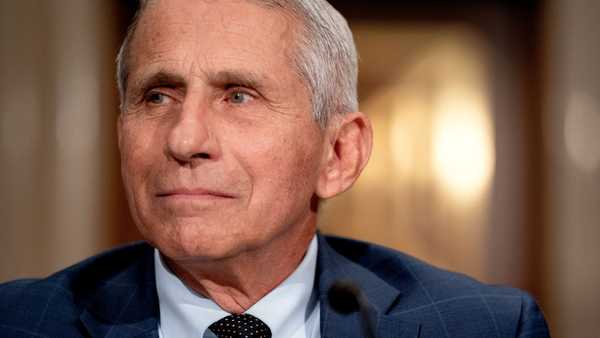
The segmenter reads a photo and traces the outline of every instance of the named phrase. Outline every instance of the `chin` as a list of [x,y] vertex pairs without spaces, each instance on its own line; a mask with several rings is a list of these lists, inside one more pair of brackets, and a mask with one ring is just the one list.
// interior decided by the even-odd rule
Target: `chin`
[[[225,259],[236,255],[243,251],[247,247],[244,243],[243,237],[235,231],[230,230],[235,227],[222,226],[223,222],[218,225],[213,225],[201,220],[189,219],[186,219],[175,222],[160,222],[153,226],[144,227],[140,227],[140,231],[145,239],[161,251],[162,254],[174,260],[197,260],[201,261],[205,260],[210,261]],[[163,224],[171,224],[168,227]]]

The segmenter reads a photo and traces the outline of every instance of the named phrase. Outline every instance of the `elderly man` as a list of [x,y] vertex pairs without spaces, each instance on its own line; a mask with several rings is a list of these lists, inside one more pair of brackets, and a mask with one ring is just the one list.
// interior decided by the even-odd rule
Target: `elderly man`
[[125,40],[118,59],[118,76],[122,110],[118,123],[123,180],[133,218],[147,243],[138,243],[100,255],[42,280],[17,281],[0,286],[0,337],[332,337],[548,337],[544,319],[532,298],[518,290],[486,286],[461,275],[442,271],[394,251],[364,243],[321,236],[316,232],[316,218],[320,201],[343,192],[353,184],[368,161],[373,134],[367,117],[358,111],[356,95],[357,61],[351,33],[343,17],[323,0],[152,0],[144,2]]

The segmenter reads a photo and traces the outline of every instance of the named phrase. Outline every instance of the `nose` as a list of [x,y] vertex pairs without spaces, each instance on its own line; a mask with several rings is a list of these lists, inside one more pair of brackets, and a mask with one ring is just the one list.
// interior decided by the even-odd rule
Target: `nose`
[[211,117],[209,111],[196,105],[185,103],[178,114],[169,131],[166,149],[167,155],[183,165],[195,165],[203,161],[215,159],[219,156],[219,147],[210,127],[211,123]]

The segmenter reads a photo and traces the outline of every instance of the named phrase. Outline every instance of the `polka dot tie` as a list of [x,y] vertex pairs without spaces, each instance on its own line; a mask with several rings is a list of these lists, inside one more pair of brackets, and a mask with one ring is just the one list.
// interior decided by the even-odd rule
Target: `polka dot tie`
[[249,314],[233,314],[219,320],[210,325],[208,329],[219,338],[271,338],[272,336],[271,331],[267,325],[259,319]]

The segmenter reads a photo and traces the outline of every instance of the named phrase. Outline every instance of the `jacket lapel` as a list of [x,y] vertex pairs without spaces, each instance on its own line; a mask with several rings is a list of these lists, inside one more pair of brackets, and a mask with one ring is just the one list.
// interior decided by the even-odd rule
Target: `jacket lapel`
[[[328,300],[327,293],[332,284],[339,280],[350,281],[359,287],[368,303],[368,312],[373,321],[377,338],[417,338],[420,327],[419,323],[405,320],[399,315],[388,314],[389,310],[401,299],[401,292],[393,287],[370,271],[338,253],[328,244],[326,239],[319,234],[319,244],[317,266],[317,287],[319,294],[321,317],[321,330],[322,338],[358,337],[363,338],[363,320],[358,312],[348,315],[340,315],[330,307]],[[353,254],[360,255],[360,251]]]
[[142,258],[118,274],[100,283],[101,287],[84,302],[88,305],[80,317],[81,322],[92,337],[104,337],[108,338],[127,337],[153,337],[158,338],[158,329],[159,307],[155,284],[153,250],[149,245]]

